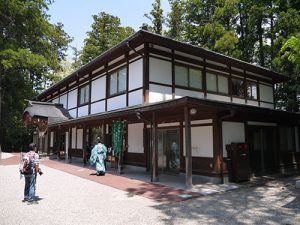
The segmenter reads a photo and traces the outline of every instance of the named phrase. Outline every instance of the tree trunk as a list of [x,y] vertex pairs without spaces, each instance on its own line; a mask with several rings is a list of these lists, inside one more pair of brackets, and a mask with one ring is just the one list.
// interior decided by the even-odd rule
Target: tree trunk
[[261,66],[265,66],[264,52],[263,39],[263,33],[262,22],[262,18],[259,18],[259,20],[257,26],[258,35],[259,45],[259,63]]

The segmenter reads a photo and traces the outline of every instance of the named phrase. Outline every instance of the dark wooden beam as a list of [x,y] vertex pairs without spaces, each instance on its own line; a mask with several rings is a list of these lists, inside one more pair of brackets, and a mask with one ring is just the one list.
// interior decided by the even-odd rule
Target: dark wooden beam
[[152,150],[152,166],[151,181],[153,182],[157,182],[159,181],[158,172],[158,148],[157,133],[157,129],[156,116],[154,111],[152,114]]
[[191,139],[191,125],[190,118],[189,109],[186,105],[184,108],[185,132],[185,140],[186,158],[186,185],[188,186],[192,186],[192,158]]

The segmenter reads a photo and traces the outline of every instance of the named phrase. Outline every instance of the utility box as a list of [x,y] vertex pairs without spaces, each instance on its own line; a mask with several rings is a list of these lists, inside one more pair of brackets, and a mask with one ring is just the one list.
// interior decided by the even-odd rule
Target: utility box
[[249,153],[247,144],[243,143],[231,143],[233,144],[226,145],[227,154],[228,158],[227,157],[228,163],[229,181],[234,182],[238,182],[249,181],[250,177],[249,157]]

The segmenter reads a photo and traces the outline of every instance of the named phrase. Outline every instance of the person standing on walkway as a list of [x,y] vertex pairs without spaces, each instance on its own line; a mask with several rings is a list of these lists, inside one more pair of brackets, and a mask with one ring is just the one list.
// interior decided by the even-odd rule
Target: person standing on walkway
[[23,158],[23,173],[25,178],[24,197],[23,202],[36,203],[35,190],[36,192],[36,177],[37,173],[43,174],[39,168],[39,156],[37,152],[37,148],[35,144],[31,143],[29,146],[29,150],[25,155]]
[[105,162],[107,151],[107,149],[105,145],[101,143],[99,136],[97,139],[98,142],[94,147],[91,152],[91,155],[89,161],[91,165],[97,164],[96,165],[96,176],[105,175],[106,168],[105,167]]

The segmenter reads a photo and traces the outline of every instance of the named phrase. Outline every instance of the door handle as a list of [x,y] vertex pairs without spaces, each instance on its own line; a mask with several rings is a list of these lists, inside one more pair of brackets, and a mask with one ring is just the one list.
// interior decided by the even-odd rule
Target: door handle
[[246,156],[246,153],[242,153],[244,154],[241,154],[241,156]]

